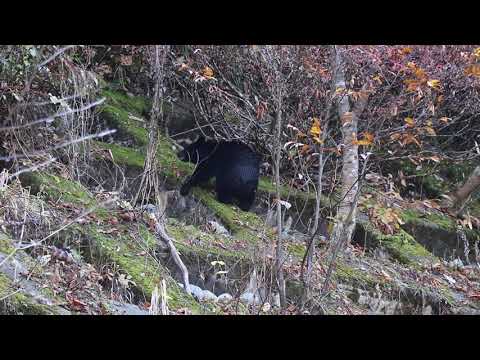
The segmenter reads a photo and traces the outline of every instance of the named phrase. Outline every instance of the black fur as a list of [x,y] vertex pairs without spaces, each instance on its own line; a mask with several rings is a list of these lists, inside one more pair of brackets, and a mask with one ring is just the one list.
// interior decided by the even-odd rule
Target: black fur
[[196,142],[188,146],[182,151],[178,155],[181,160],[191,162],[197,164],[196,170],[184,183],[181,188],[180,192],[183,196],[187,195],[192,187],[206,183],[212,177],[216,177],[216,185],[217,199],[221,202],[229,204],[233,203],[234,199],[238,200],[239,206],[242,210],[247,211],[250,209],[255,199],[256,190],[258,186],[259,172],[261,157],[244,144],[237,142],[219,142],[206,140],[201,136]]

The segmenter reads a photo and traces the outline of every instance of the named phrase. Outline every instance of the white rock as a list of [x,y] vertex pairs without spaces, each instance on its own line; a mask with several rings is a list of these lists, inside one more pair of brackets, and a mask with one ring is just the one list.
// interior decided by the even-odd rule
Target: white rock
[[227,293],[224,293],[218,296],[218,302],[226,303],[232,301],[233,298],[232,295],[231,295]]
[[208,222],[209,226],[212,228],[215,233],[223,235],[229,235],[229,231],[223,226],[217,222],[212,220]]

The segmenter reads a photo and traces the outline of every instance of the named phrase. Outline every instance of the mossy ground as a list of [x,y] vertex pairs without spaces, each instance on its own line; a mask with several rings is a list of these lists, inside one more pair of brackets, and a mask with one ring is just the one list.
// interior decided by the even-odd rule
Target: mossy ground
[[373,289],[377,285],[383,286],[383,281],[370,275],[366,272],[353,267],[346,264],[342,262],[338,262],[336,266],[335,277],[342,282],[359,287],[366,289]]
[[140,292],[144,294],[145,299],[149,300],[155,286],[160,284],[162,278],[166,279],[168,284],[167,294],[170,298],[169,303],[172,310],[187,306],[193,311],[200,311],[193,298],[185,293],[169,276],[167,271],[151,257],[137,254],[154,253],[156,241],[143,224],[139,224],[140,230],[122,224],[117,225],[119,235],[112,236],[107,232],[112,226],[102,221],[106,219],[108,211],[100,206],[88,190],[78,183],[63,179],[59,183],[54,175],[47,175],[37,172],[30,175],[29,180],[36,184],[43,189],[47,199],[68,199],[69,202],[90,207],[98,207],[97,212],[106,215],[94,224],[81,226],[77,224],[72,225],[61,234],[64,240],[69,237],[77,238],[75,235],[81,235],[92,246],[91,253],[95,253],[95,260],[101,263],[113,263],[132,278]]
[[1,231],[0,232],[0,253],[9,254],[14,251],[14,248],[11,239],[5,234]]

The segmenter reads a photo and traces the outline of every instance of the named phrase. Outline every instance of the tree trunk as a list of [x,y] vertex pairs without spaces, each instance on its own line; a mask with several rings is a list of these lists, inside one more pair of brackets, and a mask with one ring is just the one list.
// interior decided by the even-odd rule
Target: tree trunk
[[345,240],[344,244],[349,242],[353,233],[356,219],[356,210],[354,207],[350,221],[346,223],[350,210],[354,204],[355,195],[358,190],[358,177],[359,173],[358,146],[356,143],[357,135],[357,128],[358,118],[356,113],[351,111],[348,95],[346,93],[345,72],[343,60],[341,53],[336,48],[335,59],[335,73],[334,84],[335,90],[340,88],[344,90],[338,103],[338,112],[341,123],[342,137],[344,146],[343,151],[342,180],[341,195],[341,200],[337,212],[335,224],[331,239],[334,241],[339,241],[340,234],[344,234]]
[[276,117],[276,134],[275,159],[274,167],[276,188],[277,206],[277,233],[276,256],[276,275],[279,292],[281,308],[285,308],[286,304],[285,287],[285,282],[283,272],[283,261],[282,226],[282,213],[280,193],[280,170],[281,148],[282,147],[281,140],[282,117],[281,108],[281,99],[279,99]]
[[464,184],[458,188],[452,193],[448,195],[454,200],[451,207],[456,210],[457,214],[461,212],[467,201],[472,193],[476,190],[480,188],[480,166],[477,166]]

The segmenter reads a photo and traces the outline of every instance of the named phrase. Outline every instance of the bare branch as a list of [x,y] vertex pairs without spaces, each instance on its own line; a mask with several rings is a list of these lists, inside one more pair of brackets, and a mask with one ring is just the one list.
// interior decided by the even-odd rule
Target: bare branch
[[79,45],[70,45],[60,49],[57,51],[47,59],[37,66],[37,69],[39,69],[47,64],[66,51]]
[[52,123],[56,117],[61,117],[75,113],[85,111],[91,108],[101,104],[107,99],[103,98],[78,109],[68,110],[61,113],[57,114],[44,118],[33,121],[25,124],[8,126],[4,127],[0,127],[0,131],[7,131],[20,129],[25,128],[41,123]]
[[7,161],[11,161],[17,159],[27,158],[35,156],[43,155],[47,154],[51,151],[56,150],[78,143],[95,138],[103,137],[114,133],[118,130],[112,129],[110,130],[106,130],[96,134],[89,135],[76,139],[69,141],[63,143],[45,150],[38,151],[33,153],[25,154],[17,154],[9,156],[0,157],[0,160]]

